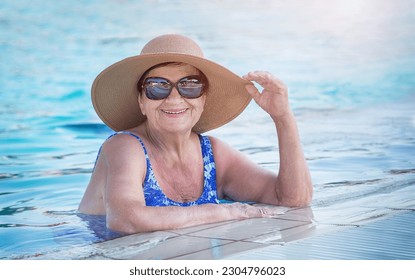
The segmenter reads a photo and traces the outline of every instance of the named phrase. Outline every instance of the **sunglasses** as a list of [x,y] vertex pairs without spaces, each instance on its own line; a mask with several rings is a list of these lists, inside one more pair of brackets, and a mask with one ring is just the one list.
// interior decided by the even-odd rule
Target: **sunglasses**
[[149,77],[144,80],[142,87],[145,91],[147,98],[154,100],[161,100],[167,98],[171,93],[174,86],[180,95],[185,98],[192,99],[198,98],[203,95],[203,91],[204,85],[201,80],[199,76],[193,75],[195,76],[188,76],[180,79],[178,82],[174,83],[165,78],[157,77]]

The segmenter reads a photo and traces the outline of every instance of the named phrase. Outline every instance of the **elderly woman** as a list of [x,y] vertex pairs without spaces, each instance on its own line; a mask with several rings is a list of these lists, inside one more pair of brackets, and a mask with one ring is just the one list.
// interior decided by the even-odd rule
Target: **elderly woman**
[[[152,40],[146,44],[140,55],[127,58],[112,65],[99,74],[92,87],[92,99],[96,112],[103,121],[116,132],[105,141],[100,150],[91,179],[78,210],[84,214],[105,215],[109,229],[121,232],[130,233],[171,229],[229,220],[272,216],[277,214],[275,208],[255,206],[243,203],[219,203],[220,198],[243,202],[247,201],[273,205],[292,206],[304,206],[310,203],[312,196],[312,186],[309,171],[302,150],[295,120],[288,103],[287,89],[280,81],[267,72],[251,72],[241,78],[222,66],[204,58],[200,47],[189,38],[179,35],[163,35]],[[252,98],[264,110],[270,115],[276,126],[280,150],[280,165],[278,174],[265,169],[250,161],[243,154],[216,138],[200,134],[230,122],[244,110]],[[256,82],[264,88],[261,94],[251,82]]]

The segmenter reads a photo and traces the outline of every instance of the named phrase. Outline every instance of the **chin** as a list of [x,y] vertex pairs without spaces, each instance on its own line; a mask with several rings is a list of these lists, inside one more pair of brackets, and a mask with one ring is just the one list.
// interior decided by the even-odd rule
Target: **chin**
[[184,134],[189,132],[192,131],[193,126],[185,125],[181,126],[181,125],[168,125],[164,127],[164,131],[171,133],[177,133]]

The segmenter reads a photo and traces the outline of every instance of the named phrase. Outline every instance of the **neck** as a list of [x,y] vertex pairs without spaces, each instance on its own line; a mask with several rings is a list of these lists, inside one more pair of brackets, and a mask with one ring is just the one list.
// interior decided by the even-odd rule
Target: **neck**
[[153,147],[155,152],[160,155],[172,157],[180,159],[183,159],[185,155],[189,150],[192,137],[196,136],[190,131],[185,133],[181,132],[161,132],[152,128],[148,126],[148,123],[145,124],[144,132],[148,140]]

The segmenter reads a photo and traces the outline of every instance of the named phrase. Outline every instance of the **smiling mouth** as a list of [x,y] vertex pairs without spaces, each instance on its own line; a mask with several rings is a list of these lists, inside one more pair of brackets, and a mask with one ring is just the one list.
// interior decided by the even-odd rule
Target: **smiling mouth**
[[167,114],[169,114],[176,115],[181,114],[187,111],[188,109],[189,108],[184,108],[186,109],[172,111],[170,110],[160,110],[163,112]]

